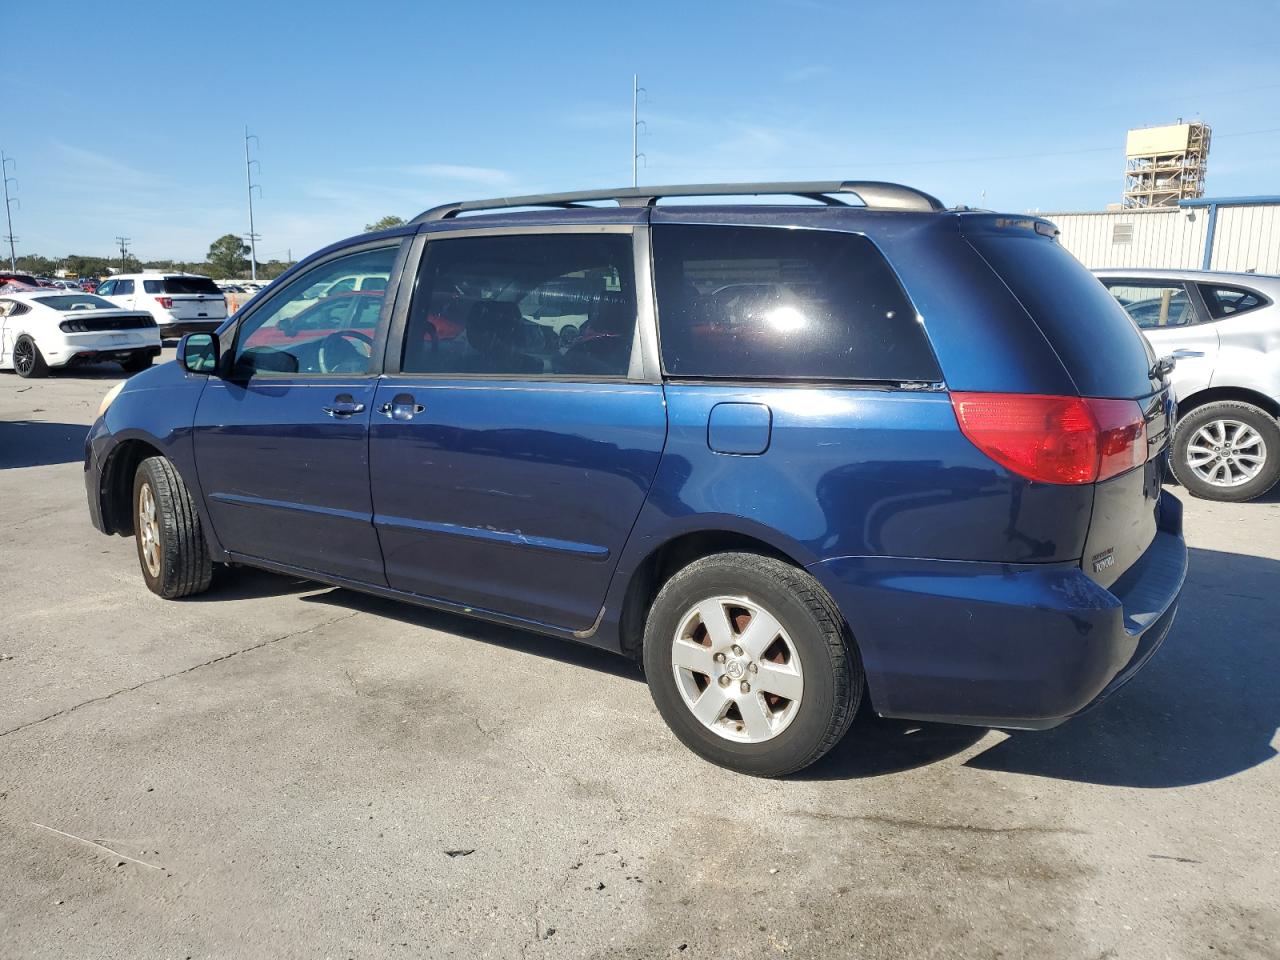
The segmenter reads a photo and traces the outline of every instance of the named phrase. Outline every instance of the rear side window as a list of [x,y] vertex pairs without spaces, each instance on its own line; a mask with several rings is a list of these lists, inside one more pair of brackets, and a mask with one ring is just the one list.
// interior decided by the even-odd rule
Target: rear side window
[[222,291],[217,286],[212,279],[204,277],[166,277],[163,281],[165,294],[206,294],[221,295]]
[[117,280],[114,290],[115,295],[122,295],[134,293],[134,281],[131,279]]
[[1141,329],[1156,329],[1174,326],[1186,326],[1196,322],[1196,315],[1185,286],[1180,282],[1148,282],[1127,279],[1123,280],[1103,280],[1104,285]]
[[656,225],[652,234],[663,366],[669,376],[698,378],[833,380],[937,381],[942,378],[922,326],[887,262],[867,237],[827,231],[704,225]]
[[1211,315],[1216,319],[1252,310],[1269,302],[1257,292],[1242,288],[1213,286],[1209,284],[1201,284],[1200,288]]
[[402,361],[402,372],[540,377],[623,377],[628,374],[637,316],[631,235],[617,234],[523,234],[499,237],[435,239],[428,243],[408,321]]
[[1141,333],[1104,286],[1057,242],[1025,229],[995,227],[965,230],[969,240],[1014,294],[1052,346],[1081,395],[1102,398],[1137,398],[1152,392],[1149,372],[1155,358]]

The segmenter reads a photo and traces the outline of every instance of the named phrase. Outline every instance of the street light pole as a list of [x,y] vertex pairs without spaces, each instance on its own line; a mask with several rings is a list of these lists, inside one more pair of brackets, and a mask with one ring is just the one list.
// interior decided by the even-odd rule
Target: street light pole
[[256,264],[256,240],[260,238],[255,231],[253,203],[253,192],[255,188],[261,193],[261,186],[253,182],[253,165],[258,163],[260,171],[259,161],[250,159],[250,140],[258,141],[257,137],[250,134],[246,124],[244,140],[249,223],[248,237],[251,249],[251,277],[252,281],[257,281]]
[[9,164],[13,164],[16,170],[16,162],[6,156],[0,151],[0,177],[3,181],[3,187],[7,227],[6,238],[10,248],[10,269],[16,271],[16,262],[15,243],[17,239],[13,234],[11,210],[16,198],[11,198],[9,192],[9,186],[11,182],[16,184],[16,178],[9,176]]

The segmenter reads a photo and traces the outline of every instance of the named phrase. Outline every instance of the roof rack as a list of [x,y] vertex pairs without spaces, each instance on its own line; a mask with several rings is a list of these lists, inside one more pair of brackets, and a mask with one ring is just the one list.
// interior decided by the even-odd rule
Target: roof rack
[[799,181],[795,182],[694,184],[626,188],[531,195],[449,203],[431,208],[410,221],[416,223],[454,218],[460,213],[521,207],[546,207],[569,208],[581,207],[592,201],[615,201],[622,207],[652,207],[660,199],[675,197],[730,196],[792,196],[815,200],[831,206],[848,206],[838,195],[853,195],[870,209],[885,210],[938,212],[945,208],[938,199],[920,190],[900,184],[875,181]]

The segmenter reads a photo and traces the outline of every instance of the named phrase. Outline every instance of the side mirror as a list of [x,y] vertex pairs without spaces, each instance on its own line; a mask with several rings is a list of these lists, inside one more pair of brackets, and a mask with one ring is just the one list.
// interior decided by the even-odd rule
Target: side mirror
[[200,374],[213,374],[218,367],[219,351],[217,339],[210,333],[187,334],[180,339],[177,349],[178,360],[188,372]]

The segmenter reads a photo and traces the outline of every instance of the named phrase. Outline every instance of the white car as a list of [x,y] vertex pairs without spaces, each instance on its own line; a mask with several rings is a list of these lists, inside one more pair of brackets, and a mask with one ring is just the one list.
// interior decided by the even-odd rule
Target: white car
[[181,273],[120,274],[107,280],[97,289],[97,295],[120,307],[148,312],[156,321],[162,339],[175,339],[185,334],[213,332],[227,316],[227,305],[224,294],[210,278],[198,275]]
[[11,287],[0,289],[0,370],[12,370],[24,378],[44,376],[50,368],[105,361],[116,361],[129,373],[146,369],[161,352],[160,334],[154,318],[146,312],[122,309],[103,299],[88,293]]

